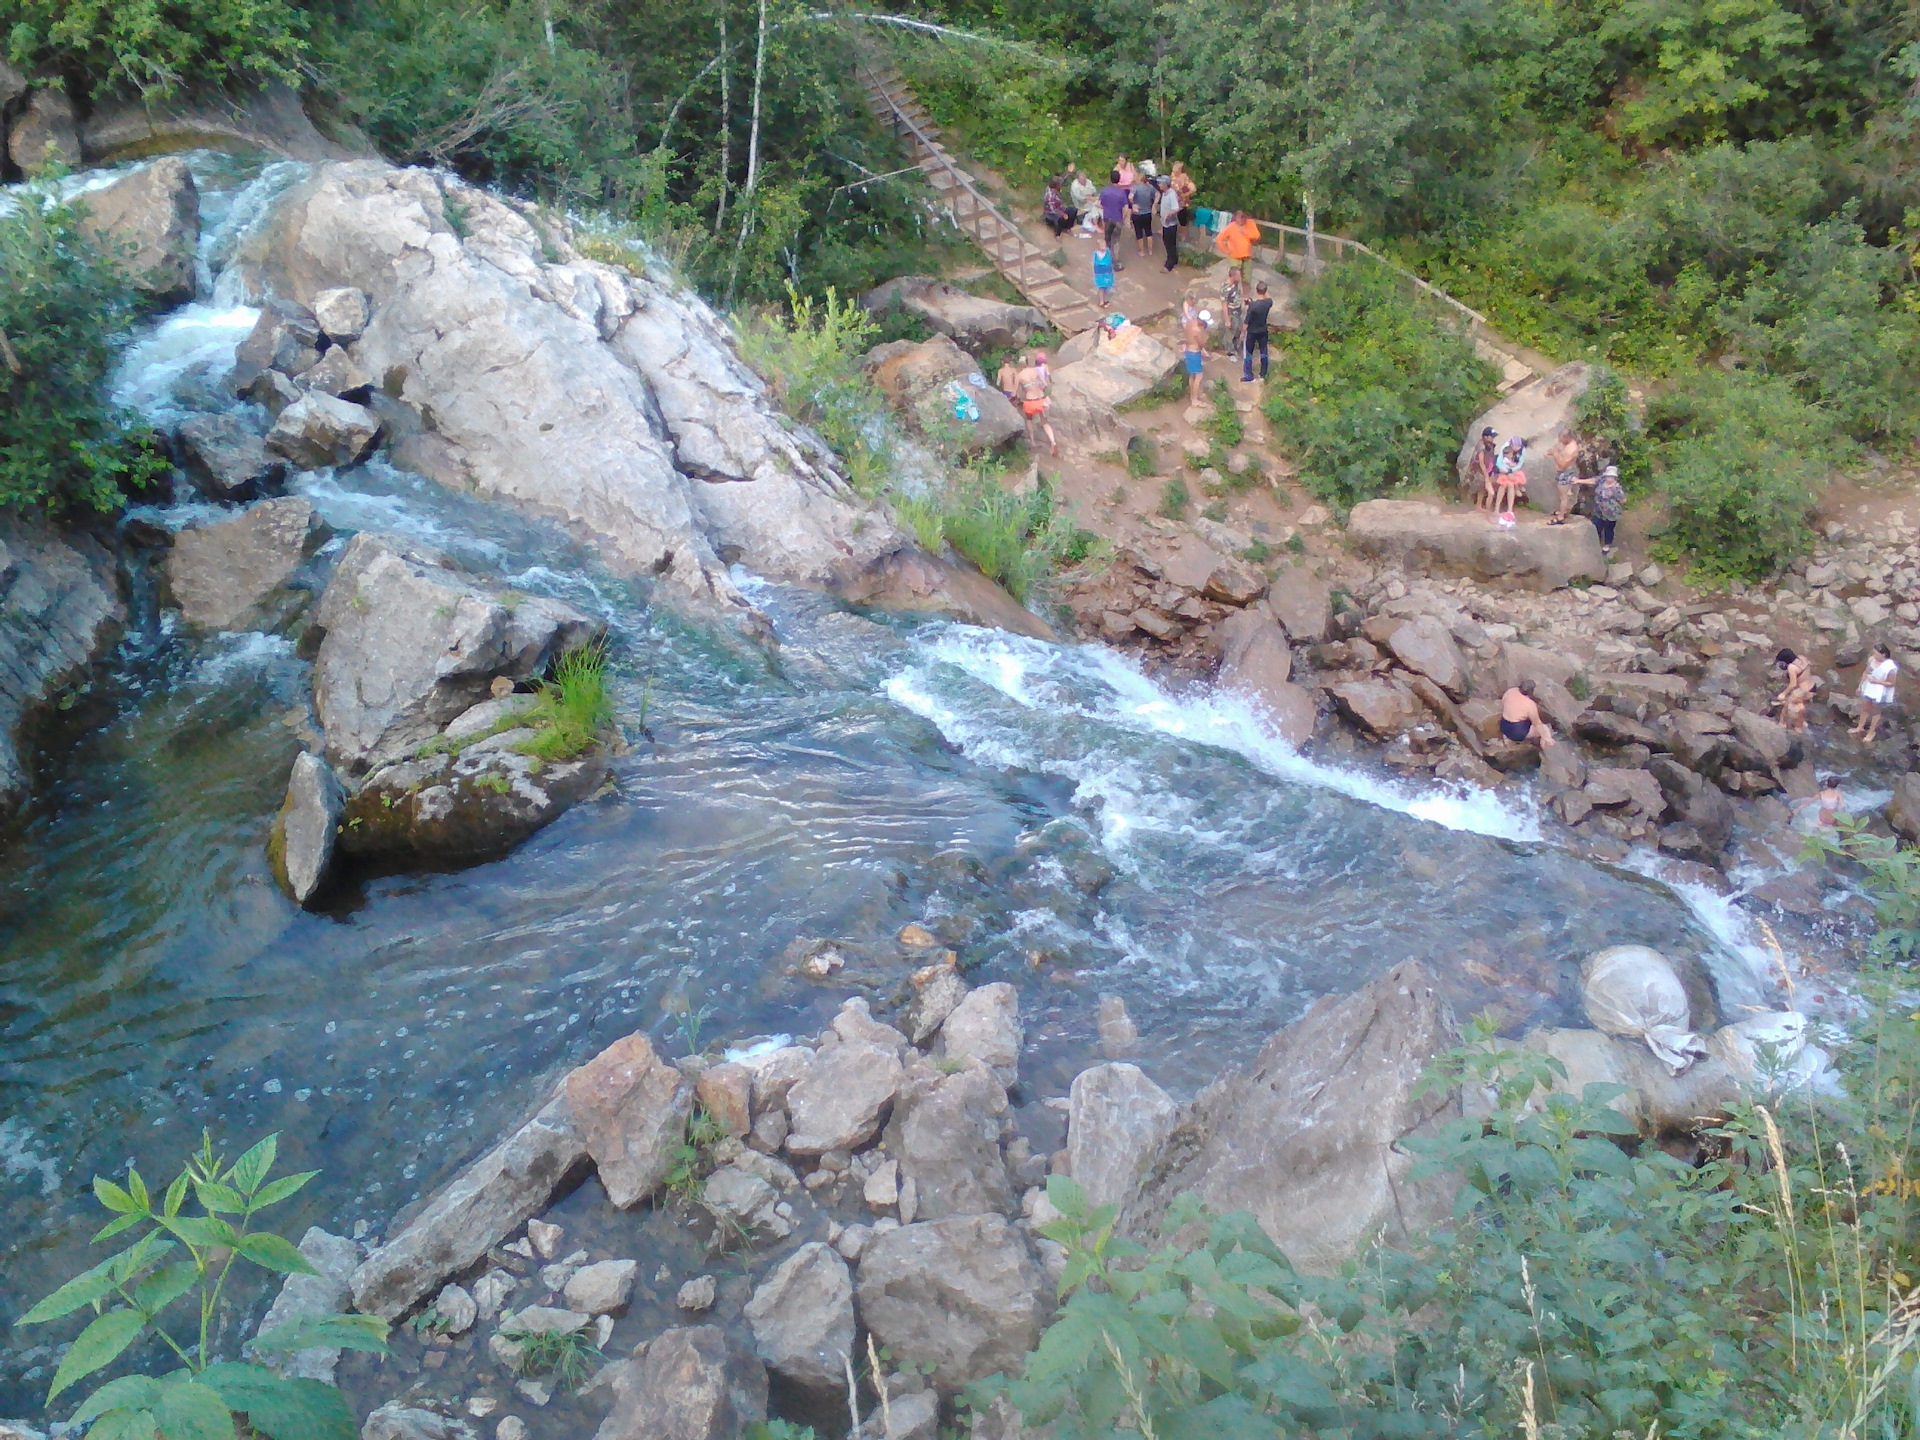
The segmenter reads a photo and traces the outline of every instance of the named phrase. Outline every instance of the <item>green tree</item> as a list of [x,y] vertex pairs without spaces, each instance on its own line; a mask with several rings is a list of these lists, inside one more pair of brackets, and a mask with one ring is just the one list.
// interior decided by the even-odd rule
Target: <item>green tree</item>
[[158,99],[188,82],[213,83],[236,77],[296,80],[306,16],[285,0],[0,0],[0,31],[13,61],[30,69],[78,73],[97,88],[127,90]]
[[1808,32],[1803,17],[1773,0],[1626,0],[1602,27],[1601,36],[1643,58],[1635,72],[1640,93],[1620,106],[1625,130],[1643,140],[1655,143],[1680,138],[1712,141],[1725,138],[1734,119],[1794,83],[1809,64],[1805,54]]

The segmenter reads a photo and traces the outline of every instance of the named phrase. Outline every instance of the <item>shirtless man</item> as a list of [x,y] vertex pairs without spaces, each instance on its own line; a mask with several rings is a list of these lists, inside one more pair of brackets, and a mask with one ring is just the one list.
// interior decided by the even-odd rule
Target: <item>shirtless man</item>
[[1577,493],[1579,445],[1574,433],[1569,429],[1562,431],[1555,445],[1549,452],[1549,458],[1554,468],[1558,497],[1556,509],[1548,523],[1552,525],[1563,525],[1573,509]]
[[1017,406],[1019,402],[1018,391],[1018,380],[1019,368],[1010,355],[998,370],[996,378],[996,386],[1005,396],[1009,402]]
[[1183,357],[1190,388],[1189,405],[1199,405],[1202,399],[1204,352],[1211,318],[1208,311],[1194,309],[1187,314],[1183,326],[1184,347]]
[[1044,431],[1050,447],[1050,453],[1057,456],[1057,440],[1047,415],[1049,403],[1047,393],[1050,378],[1041,357],[1036,354],[1029,357],[1027,365],[1018,372],[1016,381],[1030,449],[1037,450],[1038,438],[1037,431]]
[[1514,743],[1535,742],[1544,748],[1555,743],[1550,727],[1544,721],[1535,698],[1535,686],[1531,679],[1523,679],[1517,685],[1506,690],[1501,701],[1500,731],[1504,738]]

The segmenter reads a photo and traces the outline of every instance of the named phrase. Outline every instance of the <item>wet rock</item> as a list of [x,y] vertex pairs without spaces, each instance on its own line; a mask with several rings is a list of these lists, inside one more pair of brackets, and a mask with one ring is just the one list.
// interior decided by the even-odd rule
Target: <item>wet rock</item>
[[1422,501],[1370,500],[1355,506],[1349,517],[1348,538],[1363,553],[1416,570],[1436,571],[1482,580],[1504,580],[1543,590],[1564,588],[1576,578],[1604,579],[1605,564],[1594,528],[1585,524],[1554,527],[1528,522],[1508,531],[1489,524],[1483,512],[1448,510]]
[[336,346],[348,346],[360,339],[371,316],[371,301],[365,292],[353,287],[337,287],[321,291],[313,297],[311,312],[322,333]]
[[302,375],[301,381],[309,390],[354,403],[364,403],[370,396],[374,383],[373,378],[355,362],[345,349],[335,348],[329,350],[319,361]]
[[406,1406],[401,1401],[391,1401],[374,1410],[361,1427],[361,1440],[476,1440],[475,1432],[466,1422],[428,1410]]
[[989,1068],[977,1060],[968,1060],[957,1073],[944,1075],[922,1070],[904,1086],[886,1133],[886,1151],[898,1159],[900,1180],[914,1184],[920,1218],[1012,1211],[1014,1198],[999,1142],[1002,1120],[1007,1111],[1006,1091]]
[[183,423],[178,430],[186,471],[204,493],[214,500],[239,500],[252,498],[276,488],[285,480],[286,461],[268,452],[263,438],[251,430],[238,416],[228,413],[195,415]]
[[1731,838],[1734,816],[1732,807],[1725,795],[1706,780],[1667,756],[1655,756],[1649,761],[1648,769],[1659,785],[1678,824],[1692,828],[1704,850],[1704,856],[1691,847],[1673,852],[1711,864]]
[[1189,1191],[1217,1213],[1246,1209],[1294,1263],[1317,1270],[1333,1266],[1377,1238],[1416,1237],[1447,1214],[1454,1187],[1444,1181],[1411,1181],[1414,1157],[1403,1148],[1405,1138],[1428,1133],[1458,1106],[1452,1096],[1414,1094],[1432,1059],[1455,1043],[1453,1022],[1423,966],[1408,961],[1349,996],[1322,998],[1296,1023],[1272,1037],[1248,1070],[1224,1074],[1196,1098],[1152,1160],[1152,1179],[1123,1213],[1122,1224],[1135,1235],[1153,1235],[1174,1198]]
[[349,774],[362,774],[376,763],[401,759],[438,734],[442,726],[485,697],[495,676],[527,679],[543,674],[557,656],[590,641],[600,628],[596,621],[563,602],[511,594],[445,567],[441,557],[391,536],[362,531],[348,543],[315,614],[326,634],[315,665],[315,706],[326,733],[329,759]]
[[772,1184],[762,1177],[735,1164],[718,1168],[707,1177],[702,1190],[702,1202],[706,1209],[725,1226],[775,1239],[783,1239],[791,1233],[791,1224],[778,1212],[779,1196]]
[[1047,1310],[1046,1282],[1019,1233],[1002,1215],[979,1215],[916,1223],[878,1233],[870,1240],[860,1262],[857,1290],[859,1317],[898,1364],[930,1368],[930,1379],[948,1394],[986,1375],[1015,1372],[1036,1343]]
[[[317,1273],[310,1275],[288,1274],[256,1333],[265,1334],[292,1322],[346,1313],[351,1303],[351,1275],[364,1257],[360,1246],[353,1241],[310,1226],[296,1248]],[[334,1348],[316,1348],[289,1352],[261,1352],[257,1360],[288,1378],[309,1379],[332,1385],[341,1350]]]
[[87,192],[83,200],[87,214],[81,228],[107,241],[134,287],[162,307],[192,299],[195,292],[195,256],[199,233],[199,199],[196,185],[183,159],[167,155],[104,188]]
[[479,1307],[472,1294],[459,1284],[449,1284],[443,1287],[433,1302],[432,1309],[446,1325],[446,1334],[459,1335],[471,1329],[479,1319]]
[[909,1039],[914,1045],[922,1045],[932,1038],[967,994],[969,989],[959,975],[955,959],[947,958],[916,970],[910,978],[913,994],[907,1017]]
[[63,89],[43,88],[31,90],[26,107],[13,122],[7,137],[9,155],[16,169],[30,174],[51,163],[71,169],[80,168],[83,159],[72,102]]
[[612,1203],[623,1210],[651,1197],[671,1168],[685,1135],[694,1093],[676,1068],[658,1057],[646,1035],[637,1032],[618,1040],[566,1077],[565,1092],[577,1126]]
[[263,303],[253,331],[235,349],[235,366],[227,383],[235,395],[245,395],[266,372],[276,372],[284,377],[298,376],[318,361],[322,342],[319,327],[310,311],[287,301],[270,298]]
[[1018,995],[1010,984],[999,982],[971,990],[948,1017],[941,1029],[939,1055],[950,1061],[979,1060],[990,1069],[1003,1085],[1010,1086],[1016,1082],[1021,1047],[1024,1037],[1019,1018]]
[[1311,694],[1290,681],[1292,658],[1285,631],[1258,608],[1250,608],[1228,618],[1219,628],[1223,653],[1218,683],[1242,697],[1264,714],[1288,743],[1298,747],[1311,736],[1316,714]]
[[818,1053],[786,1095],[790,1129],[785,1148],[795,1155],[816,1155],[834,1149],[853,1150],[864,1146],[878,1131],[892,1102],[902,1075],[900,1057],[895,1049],[863,1041],[843,1042]]
[[277,370],[264,370],[240,394],[261,407],[275,420],[288,408],[299,401],[305,392],[292,380]]
[[430,1197],[417,1216],[356,1269],[353,1279],[354,1306],[363,1313],[394,1320],[452,1276],[467,1269],[546,1206],[559,1187],[582,1169],[589,1155],[564,1093],[554,1095],[535,1115]]
[[1133,1196],[1145,1167],[1175,1123],[1179,1109],[1171,1097],[1133,1064],[1111,1063],[1087,1069],[1075,1077],[1070,1090],[1068,1120],[1068,1174],[1086,1190],[1090,1205],[1122,1204]]
[[281,411],[265,440],[268,449],[286,457],[298,470],[354,465],[372,451],[382,429],[379,420],[367,408],[325,393],[311,391]]
[[500,1314],[506,1301],[518,1284],[518,1278],[500,1270],[490,1270],[474,1283],[472,1292],[479,1318],[491,1320]]
[[719,1126],[723,1134],[733,1136],[745,1135],[751,1128],[752,1073],[743,1065],[724,1062],[703,1070],[695,1084],[696,1098]]
[[738,1440],[747,1426],[767,1419],[767,1378],[763,1366],[737,1341],[714,1325],[670,1329],[637,1349],[632,1359],[611,1368],[604,1382],[612,1397],[612,1409],[595,1434],[595,1440]]
[[680,1286],[676,1296],[676,1307],[690,1312],[703,1312],[711,1308],[716,1299],[716,1281],[712,1275],[701,1275],[687,1281]]
[[347,803],[340,852],[356,860],[389,866],[428,863],[473,863],[505,853],[596,791],[605,777],[607,756],[603,746],[567,761],[543,761],[506,747],[533,738],[532,730],[502,732],[499,747],[483,741],[454,756],[438,754],[379,768],[362,781]]
[[1804,757],[1804,748],[1801,737],[1776,721],[1746,709],[1736,709],[1730,718],[1734,733],[1763,760],[1768,767],[1776,771],[1801,764]]
[[803,1245],[775,1268],[755,1290],[744,1311],[759,1359],[772,1371],[805,1390],[822,1396],[844,1393],[844,1358],[853,1352],[855,1332],[852,1283],[846,1262],[826,1244],[816,1241]]
[[[931,276],[904,276],[889,281],[864,295],[860,303],[865,310],[878,314],[897,307],[924,320],[936,332],[976,355],[1026,344],[1033,335],[1049,329],[1046,319],[1037,309],[973,296]],[[1063,350],[1060,358],[1063,364],[1068,357]]]
[[614,1259],[583,1266],[564,1284],[564,1299],[569,1309],[596,1316],[613,1313],[625,1307],[634,1287],[638,1266],[637,1261],[630,1259]]
[[1379,740],[1390,739],[1406,730],[1418,720],[1423,710],[1409,691],[1396,682],[1388,680],[1363,680],[1349,682],[1332,687],[1329,692],[1343,717],[1370,737]]
[[1643,769],[1604,767],[1590,768],[1583,794],[1594,806],[1606,808],[1630,806],[1643,817],[1657,821],[1665,814],[1667,807],[1665,795],[1659,783],[1649,771]]
[[1132,1053],[1138,1044],[1139,1033],[1122,996],[1107,994],[1099,997],[1096,1019],[1097,1030],[1102,1054],[1111,1059],[1120,1059]]
[[224,631],[283,629],[306,604],[311,592],[287,588],[287,583],[331,533],[306,499],[286,497],[263,501],[230,518],[180,531],[168,554],[165,573],[169,598],[179,607],[186,622],[201,629]]
[[1468,686],[1465,666],[1449,631],[1438,618],[1423,616],[1394,627],[1385,639],[1386,647],[1405,668],[1431,680],[1456,701],[1465,699]]
[[1571,744],[1561,742],[1545,747],[1540,751],[1539,766],[1541,778],[1550,784],[1560,786],[1570,791],[1582,791],[1588,779],[1588,770],[1585,762]]
[[322,757],[304,751],[295,758],[286,796],[272,826],[268,846],[269,859],[277,880],[296,903],[304,906],[321,892],[331,874],[339,830],[347,801],[346,792]]

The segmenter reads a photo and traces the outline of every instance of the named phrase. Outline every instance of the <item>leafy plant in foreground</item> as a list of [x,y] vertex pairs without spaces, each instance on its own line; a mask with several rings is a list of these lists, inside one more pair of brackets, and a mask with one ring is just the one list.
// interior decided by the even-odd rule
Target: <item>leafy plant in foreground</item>
[[[30,1309],[17,1323],[39,1325],[90,1306],[95,1316],[70,1346],[50,1383],[49,1403],[80,1381],[112,1364],[142,1335],[154,1335],[181,1363],[160,1378],[135,1374],[107,1382],[84,1400],[69,1423],[91,1422],[97,1440],[233,1440],[236,1413],[271,1440],[353,1440],[357,1427],[339,1390],[318,1381],[284,1378],[261,1365],[223,1360],[214,1353],[213,1330],[230,1274],[239,1260],[282,1275],[318,1273],[287,1239],[253,1225],[257,1214],[294,1196],[318,1171],[269,1178],[277,1153],[277,1135],[270,1135],[227,1165],[208,1134],[163,1195],[154,1196],[137,1170],[130,1169],[125,1187],[95,1176],[94,1196],[115,1217],[94,1237],[95,1243],[141,1229],[134,1243],[63,1285]],[[358,1315],[299,1319],[255,1337],[256,1351],[285,1352],[322,1347],[386,1353],[387,1321]],[[194,1302],[193,1328],[182,1341],[160,1318],[165,1310],[188,1298]]]

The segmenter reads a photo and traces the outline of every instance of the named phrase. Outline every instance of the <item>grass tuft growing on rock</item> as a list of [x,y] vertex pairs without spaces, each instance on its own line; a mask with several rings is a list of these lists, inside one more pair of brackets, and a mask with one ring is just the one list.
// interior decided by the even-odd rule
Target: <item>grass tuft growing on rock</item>
[[581,1332],[535,1331],[510,1336],[518,1350],[516,1369],[522,1377],[548,1376],[565,1389],[577,1390],[607,1361],[604,1353]]
[[606,684],[607,648],[602,640],[569,651],[556,662],[551,679],[540,686],[535,705],[518,718],[518,723],[535,729],[535,735],[517,746],[519,752],[543,761],[556,762],[572,759],[592,748],[613,723],[613,703]]

